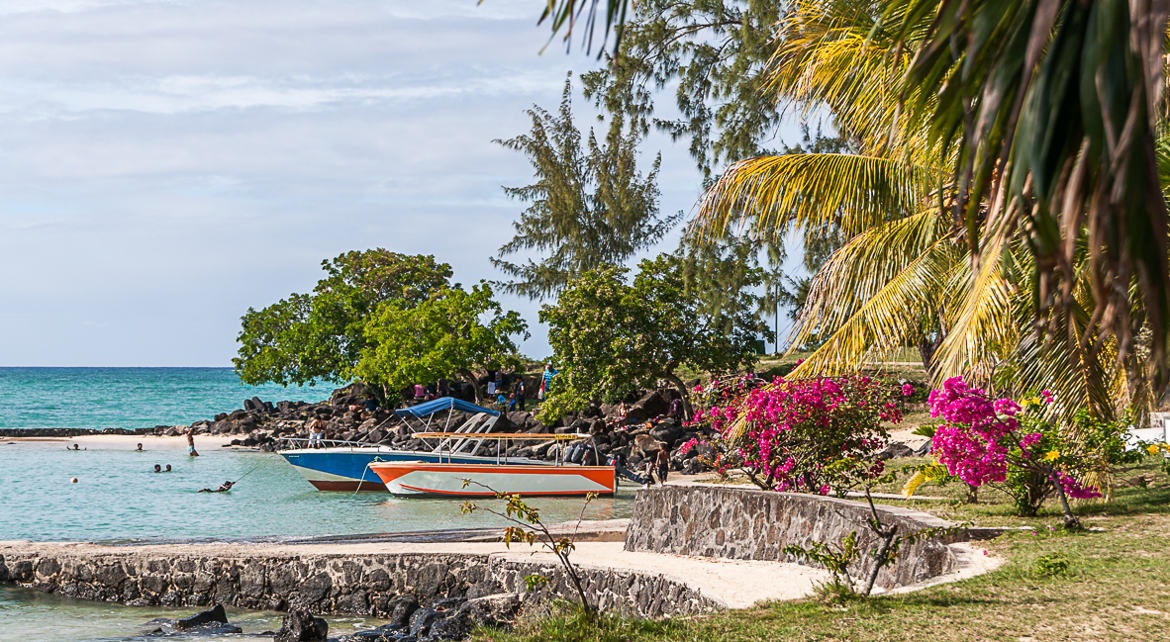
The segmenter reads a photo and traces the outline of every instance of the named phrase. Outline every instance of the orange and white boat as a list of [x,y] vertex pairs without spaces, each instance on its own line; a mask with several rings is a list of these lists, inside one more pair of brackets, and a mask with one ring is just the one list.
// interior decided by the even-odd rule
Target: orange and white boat
[[[616,471],[613,465],[587,465],[567,463],[559,453],[556,462],[547,464],[525,464],[507,463],[503,457],[496,463],[470,463],[407,461],[371,462],[368,468],[381,479],[389,492],[396,495],[479,496],[494,496],[496,492],[521,494],[525,496],[546,495],[613,495],[617,486]],[[554,440],[560,442],[579,440],[589,436],[526,433],[516,434],[500,434],[476,435],[477,439],[505,441],[528,440]],[[452,437],[452,433],[416,433],[414,437],[448,439]],[[497,448],[498,453],[506,448]]]

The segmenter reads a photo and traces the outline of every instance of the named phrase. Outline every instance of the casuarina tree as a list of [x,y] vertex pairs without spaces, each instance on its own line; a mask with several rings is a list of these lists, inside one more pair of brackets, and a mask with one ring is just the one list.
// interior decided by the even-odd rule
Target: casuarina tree
[[[530,132],[497,143],[527,155],[533,168],[536,182],[523,187],[504,187],[506,195],[529,205],[514,224],[515,237],[503,246],[491,262],[512,280],[497,283],[507,292],[537,299],[548,297],[586,270],[601,265],[621,265],[637,252],[659,240],[679,216],[659,217],[657,178],[660,158],[656,158],[644,176],[637,167],[637,147],[642,138],[634,128],[625,126],[620,118],[612,120],[605,138],[599,142],[592,129],[584,142],[571,112],[571,83],[567,79],[559,112],[554,115],[537,106],[527,111],[533,124]],[[514,262],[506,257],[523,253],[527,262]]]

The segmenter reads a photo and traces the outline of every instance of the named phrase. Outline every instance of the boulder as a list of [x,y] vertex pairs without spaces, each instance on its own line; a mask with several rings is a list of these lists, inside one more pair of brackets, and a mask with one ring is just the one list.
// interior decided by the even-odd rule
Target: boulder
[[680,424],[674,421],[666,421],[651,429],[650,434],[653,438],[666,443],[669,445],[674,443],[682,437],[684,432]]
[[670,401],[667,395],[660,391],[655,390],[647,393],[631,406],[627,415],[628,419],[634,421],[645,421],[654,417],[665,415],[669,408]]
[[388,606],[388,620],[391,626],[399,628],[408,626],[412,615],[419,607],[417,599],[413,595],[407,594],[402,595],[398,595],[391,599]]
[[434,609],[424,607],[417,610],[410,616],[409,626],[410,634],[420,638],[426,636],[429,632],[432,625],[436,621],[442,617],[442,614]]
[[308,610],[300,609],[292,609],[283,619],[281,628],[274,637],[274,642],[323,642],[327,641],[328,625],[324,619],[313,616]]
[[876,458],[880,460],[886,460],[913,456],[915,453],[914,449],[901,442],[893,442],[877,454]]
[[228,619],[223,606],[218,604],[211,609],[197,613],[187,618],[180,619],[175,622],[175,629],[186,631],[197,627],[214,623],[219,624],[228,624]]

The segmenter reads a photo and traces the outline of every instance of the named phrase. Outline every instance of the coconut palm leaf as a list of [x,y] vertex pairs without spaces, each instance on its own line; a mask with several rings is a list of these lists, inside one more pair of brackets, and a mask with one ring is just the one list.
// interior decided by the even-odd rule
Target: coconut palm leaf
[[791,229],[799,229],[816,235],[831,224],[851,236],[909,212],[916,207],[928,190],[930,172],[885,158],[846,154],[792,154],[756,158],[734,163],[702,197],[696,222],[699,228],[709,233],[721,231],[735,224],[746,224],[756,235],[777,236]]
[[825,265],[818,271],[803,310],[800,323],[809,322],[807,332],[811,334],[839,327],[910,264],[932,248],[938,240],[946,236],[949,230],[949,223],[941,219],[933,209],[925,210],[887,223],[855,236],[833,254]]
[[[1125,359],[1143,325],[1129,313],[1136,306],[1143,307],[1159,387],[1165,388],[1170,370],[1166,357],[1170,326],[1170,217],[1158,178],[1155,143],[1163,87],[1162,70],[1170,3],[1166,0],[1129,1],[1123,0],[893,0],[882,21],[900,24],[901,39],[915,54],[901,89],[914,122],[928,128],[940,150],[956,149],[956,198],[952,211],[964,223],[976,262],[991,258],[979,249],[993,243],[983,235],[1022,236],[1035,257],[1037,318],[1048,320],[1050,333],[1076,326],[1077,248],[1083,240],[1088,248],[1088,275],[1096,306],[1085,330],[1118,338],[1118,358]],[[1004,224],[982,226],[988,217]],[[925,38],[916,39],[927,22]]]
[[[833,375],[854,370],[869,358],[890,353],[906,343],[916,339],[921,330],[921,318],[933,309],[940,297],[940,287],[957,257],[953,242],[949,239],[939,239],[896,275],[828,336],[827,340],[791,372],[794,377]],[[802,322],[794,344],[809,340],[816,329],[812,324]]]

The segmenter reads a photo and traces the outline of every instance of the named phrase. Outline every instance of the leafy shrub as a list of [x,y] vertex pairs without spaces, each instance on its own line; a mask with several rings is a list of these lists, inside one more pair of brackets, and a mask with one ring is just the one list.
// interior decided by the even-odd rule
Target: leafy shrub
[[1065,576],[1069,573],[1070,561],[1058,552],[1041,556],[1034,561],[1032,567],[1032,574],[1039,577],[1048,577]]
[[1044,416],[1043,407],[1054,400],[1048,391],[1020,403],[1008,398],[993,399],[980,389],[968,387],[958,376],[930,394],[931,415],[942,419],[942,423],[934,428],[931,452],[938,464],[926,467],[907,483],[904,492],[909,495],[926,478],[939,478],[943,471],[975,488],[992,483],[1012,496],[1019,515],[1035,515],[1045,500],[1055,495],[1060,499],[1067,526],[1079,526],[1067,500],[1100,497],[1114,467],[1141,458],[1141,451],[1126,451],[1124,436],[1129,417],[1113,421],[1101,420],[1083,411],[1075,416],[1072,425],[1064,428]]

